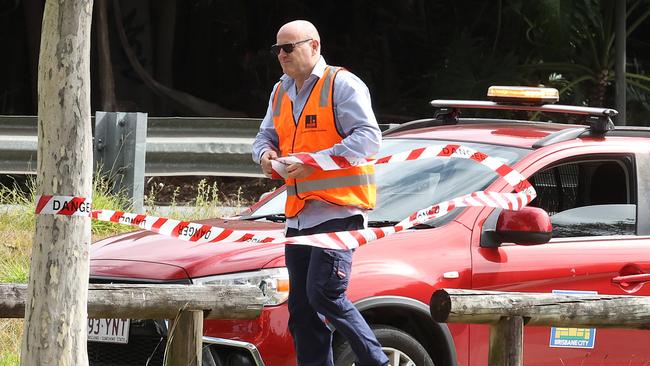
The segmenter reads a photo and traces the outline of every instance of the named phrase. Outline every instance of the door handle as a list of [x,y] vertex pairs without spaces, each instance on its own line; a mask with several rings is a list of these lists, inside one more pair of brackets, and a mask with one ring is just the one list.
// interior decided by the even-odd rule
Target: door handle
[[650,280],[650,274],[646,273],[643,273],[639,274],[627,275],[621,276],[617,276],[613,278],[612,279],[612,283],[621,284],[627,284],[638,283],[649,282]]

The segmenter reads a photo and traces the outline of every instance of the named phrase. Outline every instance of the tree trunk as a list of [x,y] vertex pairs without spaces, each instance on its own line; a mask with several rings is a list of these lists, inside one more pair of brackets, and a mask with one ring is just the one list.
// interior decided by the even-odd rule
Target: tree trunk
[[[90,35],[93,0],[47,0],[44,11],[38,77],[38,132],[37,195],[65,195],[92,198],[92,155],[90,113]],[[89,266],[88,253],[90,242],[90,217],[39,215],[36,219],[36,230],[33,247],[21,355],[21,365],[87,365],[86,343],[87,335],[87,299]]]
[[38,96],[37,93],[37,78],[39,46],[41,32],[42,18],[44,7],[44,0],[24,0],[23,5],[25,24],[25,32],[27,40],[27,55],[28,59],[30,95],[31,97],[29,107],[31,115],[36,108]]
[[[176,24],[177,4],[177,0],[160,0],[152,2],[152,11],[154,30],[154,53],[155,79],[164,85],[173,86],[173,56],[175,40]],[[172,111],[167,100],[160,98],[156,98],[156,111],[158,115],[169,115]]]
[[110,44],[108,26],[107,0],[98,0],[95,5],[96,21],[96,28],[99,77],[99,92],[101,100],[100,105],[102,111],[111,112],[116,112],[115,84],[111,56]]

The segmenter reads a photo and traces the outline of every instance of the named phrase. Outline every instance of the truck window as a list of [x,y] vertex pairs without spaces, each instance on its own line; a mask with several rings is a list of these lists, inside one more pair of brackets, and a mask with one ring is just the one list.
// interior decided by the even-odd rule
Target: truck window
[[554,238],[588,236],[625,235],[634,235],[636,231],[636,198],[633,193],[634,171],[631,156],[589,156],[588,158],[566,162],[546,168],[532,176],[530,180],[539,195],[530,205],[545,209],[551,217]]

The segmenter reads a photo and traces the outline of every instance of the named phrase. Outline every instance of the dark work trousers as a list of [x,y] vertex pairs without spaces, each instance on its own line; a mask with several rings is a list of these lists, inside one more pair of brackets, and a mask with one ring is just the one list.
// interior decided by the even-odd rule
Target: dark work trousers
[[[304,245],[285,245],[286,263],[289,272],[290,288],[288,304],[290,316],[289,321],[289,328],[293,337],[299,366],[333,366],[332,341],[332,333],[319,316],[320,312],[348,341],[357,358],[356,366],[380,366],[388,364],[388,360],[374,334],[357,309],[347,298],[345,294],[350,279],[352,259],[352,250],[330,250]],[[363,229],[363,216],[357,215],[347,218],[330,220],[314,227],[301,230],[288,228],[287,237],[339,231]]]

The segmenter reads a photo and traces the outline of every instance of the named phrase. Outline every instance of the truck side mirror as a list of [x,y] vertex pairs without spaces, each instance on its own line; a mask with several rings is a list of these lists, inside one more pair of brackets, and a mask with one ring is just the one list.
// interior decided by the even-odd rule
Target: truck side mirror
[[521,245],[533,245],[546,243],[552,238],[552,226],[550,218],[548,214],[545,210],[535,207],[528,206],[516,211],[510,210],[502,210],[499,212],[495,223],[489,224],[495,220],[487,219],[481,237],[481,247],[493,248],[499,246],[503,243],[513,243]]

